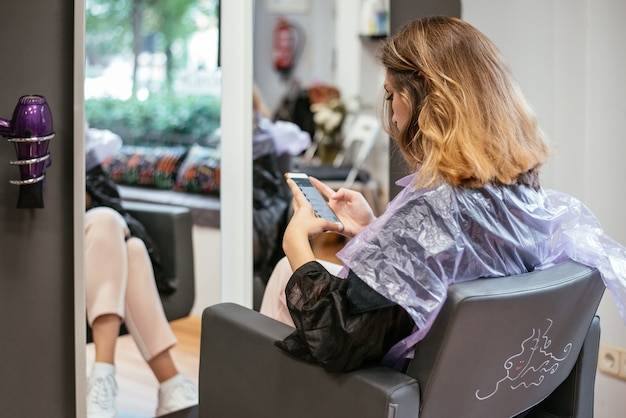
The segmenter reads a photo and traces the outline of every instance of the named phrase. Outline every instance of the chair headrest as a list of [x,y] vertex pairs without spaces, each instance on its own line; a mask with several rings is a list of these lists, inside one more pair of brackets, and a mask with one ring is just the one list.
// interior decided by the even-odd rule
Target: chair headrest
[[407,373],[419,381],[422,399],[420,416],[513,416],[540,402],[565,380],[574,366],[588,330],[604,291],[604,285],[598,271],[570,261],[550,268],[522,275],[478,280],[451,285],[446,302],[426,338],[419,343]]

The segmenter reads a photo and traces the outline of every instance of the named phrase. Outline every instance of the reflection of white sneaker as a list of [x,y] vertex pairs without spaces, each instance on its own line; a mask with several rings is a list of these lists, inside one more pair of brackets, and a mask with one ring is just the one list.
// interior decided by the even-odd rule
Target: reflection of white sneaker
[[115,366],[105,363],[94,363],[93,367],[88,380],[87,393],[87,418],[117,418],[116,407],[116,403],[117,385],[115,377]]
[[155,415],[159,416],[186,408],[198,404],[198,391],[196,386],[193,382],[179,374],[164,382],[160,386],[158,396],[158,407]]

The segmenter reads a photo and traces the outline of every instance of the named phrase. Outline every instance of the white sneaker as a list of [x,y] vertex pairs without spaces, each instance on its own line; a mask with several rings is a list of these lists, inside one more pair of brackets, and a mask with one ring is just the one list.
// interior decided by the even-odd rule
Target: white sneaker
[[104,363],[94,363],[91,373],[88,380],[87,393],[87,418],[117,418],[116,405],[117,385],[115,377],[115,366]]
[[159,416],[186,408],[198,404],[198,391],[196,385],[190,380],[185,378],[179,374],[161,384],[159,389],[158,398],[158,407],[155,415]]

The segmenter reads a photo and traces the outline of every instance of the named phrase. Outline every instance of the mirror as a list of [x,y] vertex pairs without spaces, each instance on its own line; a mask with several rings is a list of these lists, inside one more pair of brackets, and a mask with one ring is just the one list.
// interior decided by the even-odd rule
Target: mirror
[[[286,4],[282,2],[260,1],[255,2],[254,53],[254,80],[263,95],[272,114],[280,118],[284,115],[285,107],[294,106],[293,99],[311,87],[319,85],[330,85],[338,88],[341,100],[350,114],[375,114],[382,89],[384,74],[374,56],[379,36],[363,36],[363,10],[366,0],[323,0],[319,1],[296,1]],[[367,159],[367,166],[378,189],[380,206],[384,207],[388,199],[388,146],[386,138],[381,133]],[[287,72],[281,69],[276,57],[281,50],[278,40],[285,32],[294,38],[293,46],[286,50],[292,58],[292,69]]]
[[[182,0],[163,2],[130,1],[113,3],[97,0],[87,0],[82,14],[85,18],[85,72],[80,91],[84,88],[84,94],[76,103],[85,102],[85,120],[90,126],[76,129],[77,138],[85,138],[85,166],[76,170],[89,172],[86,182],[92,202],[99,206],[113,207],[122,215],[133,236],[142,237],[141,228],[133,230],[134,220],[142,225],[150,238],[142,239],[148,249],[158,247],[151,243],[159,241],[160,262],[149,252],[168,321],[191,313],[199,315],[203,307],[221,300],[220,265],[221,260],[219,183],[219,130],[221,115],[221,72],[218,66],[219,34],[219,0]],[[155,416],[157,381],[140,394],[130,389],[134,386],[127,358],[116,356],[116,376],[119,387],[117,405],[120,415]],[[140,345],[139,352],[130,338],[117,339],[118,352],[131,352],[131,362],[141,369],[141,381],[150,382],[151,371],[143,358],[155,358]],[[179,214],[170,208],[178,205],[191,208],[193,230],[186,228],[190,243],[194,240],[198,245],[195,258],[191,247],[179,248]],[[94,188],[93,168],[101,169],[105,177],[113,181],[101,197]],[[94,344],[88,344],[80,369],[89,374],[96,359]],[[191,296],[183,299],[169,296],[168,282],[158,278],[176,277],[174,294],[190,288]],[[116,189],[125,204],[119,209],[116,200],[102,199]],[[77,411],[83,410],[85,394],[78,390]],[[76,242],[87,247],[90,241],[81,235]],[[197,373],[183,373],[184,364],[176,363],[181,373],[193,378]],[[90,272],[89,264],[82,272],[77,268],[78,277]],[[76,324],[77,328],[85,327],[83,316]],[[87,341],[91,341],[92,332],[87,328]],[[76,216],[83,218],[85,206]],[[92,225],[88,219],[83,222],[89,229]],[[83,283],[76,286],[77,291],[86,287]],[[175,259],[175,272],[169,268]]]

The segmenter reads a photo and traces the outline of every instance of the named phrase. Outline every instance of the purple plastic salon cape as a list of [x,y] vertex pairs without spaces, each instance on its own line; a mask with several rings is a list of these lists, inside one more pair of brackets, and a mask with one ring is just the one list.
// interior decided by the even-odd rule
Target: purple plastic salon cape
[[433,189],[415,189],[412,185],[414,174],[397,181],[404,188],[389,204],[385,212],[374,222],[350,240],[337,255],[345,267],[339,275],[345,278],[347,266],[372,288],[388,299],[402,306],[415,322],[415,332],[394,346],[382,361],[390,366],[404,358],[411,357],[415,344],[425,336],[446,299],[448,284],[486,277],[501,277],[546,268],[570,258],[585,265],[598,268],[607,287],[615,296],[620,314],[625,321],[626,283],[626,249],[606,235],[592,212],[577,199],[559,192],[542,189],[537,191],[527,186],[488,186],[481,188],[458,188],[445,184]]

